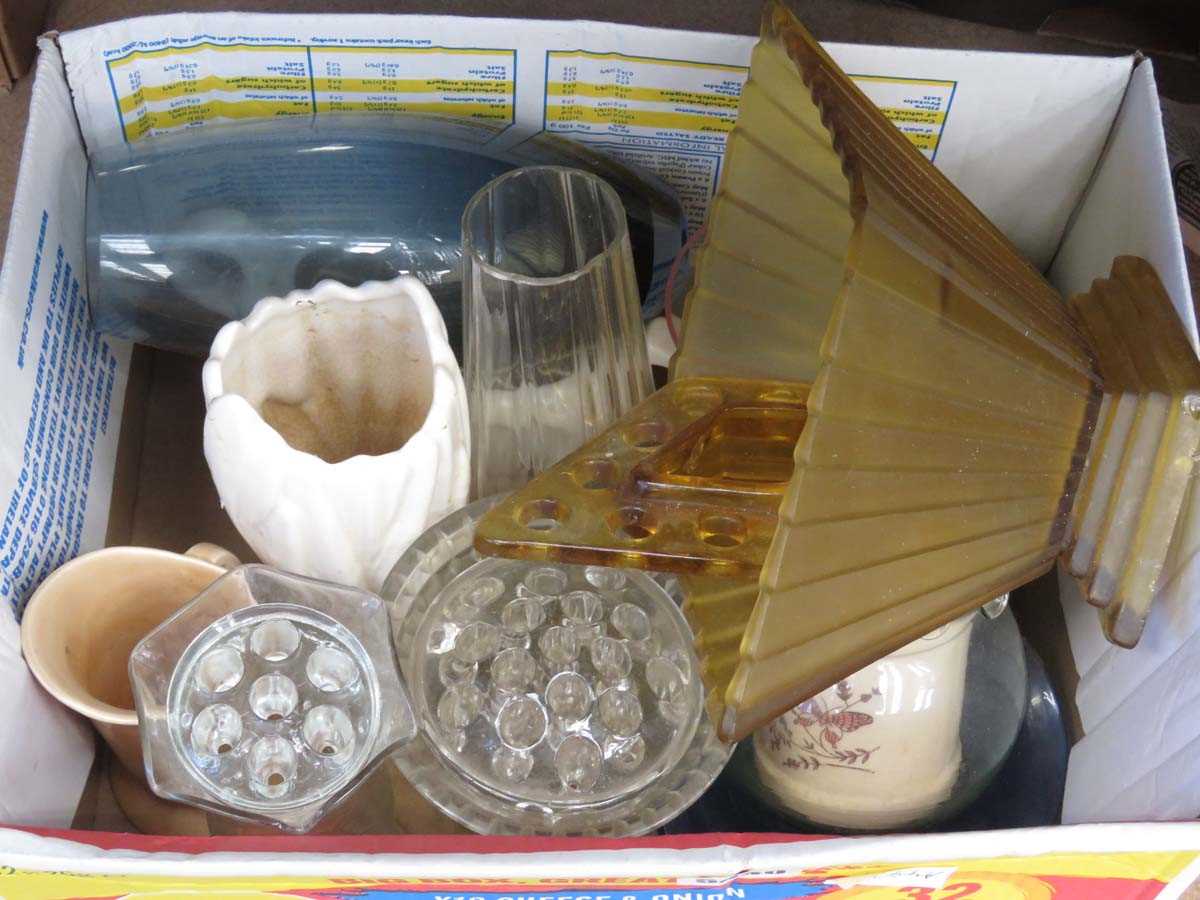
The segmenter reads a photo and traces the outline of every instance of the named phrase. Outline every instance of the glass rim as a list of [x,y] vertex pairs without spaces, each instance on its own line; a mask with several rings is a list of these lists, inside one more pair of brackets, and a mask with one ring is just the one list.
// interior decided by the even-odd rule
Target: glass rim
[[[492,276],[505,281],[536,286],[549,287],[569,283],[602,264],[629,236],[627,213],[618,193],[603,177],[581,168],[555,165],[533,165],[513,169],[498,176],[481,187],[470,199],[464,209],[460,226],[463,257]],[[535,276],[516,273],[491,263],[480,255],[467,227],[468,219],[491,193],[503,183],[534,173],[558,173],[582,177],[596,185],[603,202],[621,214],[617,217],[616,232],[601,251],[590,257],[583,265],[564,274],[553,276]]]

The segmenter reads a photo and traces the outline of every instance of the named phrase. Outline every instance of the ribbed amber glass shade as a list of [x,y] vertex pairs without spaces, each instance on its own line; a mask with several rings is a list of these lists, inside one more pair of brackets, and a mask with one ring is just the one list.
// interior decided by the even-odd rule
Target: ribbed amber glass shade
[[[1072,528],[1093,506],[1074,502],[1097,422],[1112,414],[1094,358],[1133,351],[1103,345],[1087,313],[1081,325],[1063,299],[996,228],[890,124],[779,2],[768,5],[698,262],[670,383],[611,429],[495,508],[476,533],[482,551],[665,569],[685,574],[686,606],[710,688],[709,707],[724,738],[736,740],[837,680],[1048,569],[1077,532],[1099,543],[1099,526]],[[1133,537],[1161,548],[1172,508],[1163,500],[1156,526],[1130,525],[1117,507],[1101,516],[1114,547]],[[1122,568],[1132,557],[1112,550],[1112,572],[1101,562],[1091,583],[1146,583],[1162,566]],[[1187,383],[1179,323],[1166,300],[1153,321],[1175,330],[1171,386]],[[524,524],[539,510],[555,511],[536,533]],[[779,463],[778,445],[794,439],[790,468]],[[575,476],[585,468],[605,475],[585,489]],[[1148,480],[1169,465],[1158,454]]]
[[1159,588],[1200,443],[1200,366],[1158,277],[1145,259],[1118,256],[1108,279],[1097,279],[1088,293],[1071,298],[1071,306],[1092,340],[1105,391],[1096,433],[1075,510],[1073,544],[1067,557],[1069,571],[1081,581],[1086,598],[1101,609],[1101,620],[1107,639],[1120,646],[1131,647],[1139,640],[1152,599]]

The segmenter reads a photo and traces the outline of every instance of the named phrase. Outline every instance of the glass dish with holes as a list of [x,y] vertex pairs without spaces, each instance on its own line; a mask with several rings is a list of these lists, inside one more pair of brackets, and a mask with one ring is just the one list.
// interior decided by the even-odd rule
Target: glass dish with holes
[[415,720],[395,663],[385,606],[378,596],[359,589],[317,581],[256,565],[240,567],[222,577],[140,642],[130,657],[130,676],[138,712],[147,781],[160,796],[295,832],[307,831],[344,798],[389,751],[416,733]]
[[808,385],[779,382],[704,377],[675,380],[636,407],[621,423],[594,437],[536,479],[507,495],[477,528],[476,545],[485,553],[513,558],[558,560],[565,563],[607,565],[692,574],[757,578],[776,530],[781,501],[794,472],[796,446],[807,418]]
[[430,528],[398,561],[382,591],[391,608],[398,652],[422,733],[396,756],[402,772],[422,794],[456,820],[479,833],[633,835],[649,832],[683,811],[708,787],[727,761],[731,747],[718,742],[704,709],[705,697],[689,629],[679,609],[677,581],[642,573],[594,566],[550,565],[481,557],[472,547],[474,524],[497,500],[489,497],[455,513]]

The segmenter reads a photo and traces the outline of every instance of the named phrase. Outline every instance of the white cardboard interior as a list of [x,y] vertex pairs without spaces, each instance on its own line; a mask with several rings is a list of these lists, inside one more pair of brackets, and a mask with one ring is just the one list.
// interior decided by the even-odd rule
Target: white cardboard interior
[[[6,676],[0,714],[22,726],[0,730],[0,809],[7,823],[67,827],[92,762],[93,742],[86,724],[77,721],[37,686],[21,658],[15,604],[35,582],[71,556],[103,545],[130,348],[105,341],[106,350],[91,363],[94,338],[86,312],[79,303],[84,262],[83,208],[86,161],[57,48],[43,40],[9,231],[11,238],[0,274],[0,337],[5,373],[0,382],[0,480],[4,509],[0,533],[0,591],[6,610],[0,617],[0,664]],[[73,518],[58,517],[65,505],[75,506]],[[97,421],[95,391],[102,390]]]
[[[103,544],[130,348],[95,336],[82,314],[83,233],[85,142],[113,140],[116,105],[105,72],[105,56],[133,46],[182,46],[199,35],[229,43],[282,35],[301,43],[320,35],[415,35],[437,46],[476,46],[508,34],[519,48],[516,80],[539,78],[547,48],[558,46],[746,64],[749,39],[600,24],[382,16],[239,16],[214,14],[155,17],[116,23],[58,37],[43,40],[0,288],[0,588],[11,614],[53,565]],[[1196,324],[1185,275],[1151,67],[1131,59],[1078,58],[832,45],[829,51],[854,76],[952,81],[934,161],[1067,293],[1087,288],[1119,252],[1143,255],[1155,264],[1195,344]],[[1188,751],[1200,733],[1200,720],[1168,722],[1192,697],[1179,686],[1199,645],[1196,573],[1189,554],[1179,554],[1177,572],[1137,651],[1112,651],[1101,645],[1095,613],[1065,599],[1073,652],[1082,677],[1078,701],[1089,734],[1074,752],[1066,820],[1166,818],[1200,811],[1200,766]],[[0,729],[0,822],[65,827],[70,821],[92,758],[87,731],[40,692],[20,660],[15,615],[0,613],[0,672],[7,676],[0,698],[0,721],[20,721],[22,727]],[[544,92],[520,91],[513,141],[540,128]],[[1189,505],[1189,536],[1200,530],[1200,502]],[[237,71],[238,50],[221,53],[222,71]],[[1134,783],[1139,787],[1115,805],[1111,789]],[[889,88],[873,87],[873,99],[887,103]]]

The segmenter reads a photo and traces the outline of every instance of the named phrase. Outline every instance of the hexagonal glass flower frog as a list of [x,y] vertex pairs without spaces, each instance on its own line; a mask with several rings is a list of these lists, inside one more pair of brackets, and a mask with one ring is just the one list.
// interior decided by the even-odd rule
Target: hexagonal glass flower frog
[[387,610],[379,597],[363,590],[305,578],[260,565],[246,565],[227,573],[142,640],[131,655],[130,667],[148,783],[158,795],[293,832],[305,832],[350,793],[375,764],[416,733],[417,726],[393,653]]

